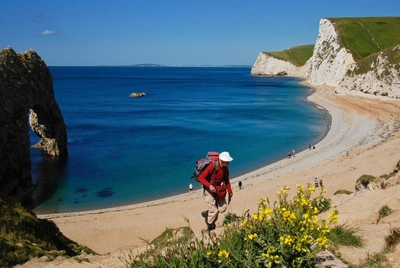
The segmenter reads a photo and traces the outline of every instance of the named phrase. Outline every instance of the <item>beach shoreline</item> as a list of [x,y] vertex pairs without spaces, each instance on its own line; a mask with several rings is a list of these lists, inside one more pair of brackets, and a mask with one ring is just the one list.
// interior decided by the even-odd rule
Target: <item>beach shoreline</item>
[[[400,154],[395,145],[399,144],[399,136],[400,100],[364,95],[336,95],[333,87],[306,85],[316,89],[307,99],[327,110],[331,116],[330,128],[325,137],[315,145],[316,149],[300,151],[294,157],[283,159],[253,171],[231,179],[234,192],[232,202],[227,211],[241,216],[247,210],[254,212],[260,198],[267,197],[272,201],[276,196],[276,192],[284,185],[294,189],[297,184],[313,183],[315,177],[323,179],[327,197],[332,196],[335,191],[342,189],[354,191],[355,181],[363,174],[379,175],[390,172],[400,158]],[[67,237],[100,253],[106,253],[124,250],[137,250],[146,244],[142,239],[152,240],[167,228],[174,228],[188,225],[182,217],[189,219],[190,226],[195,233],[200,233],[205,227],[204,220],[199,213],[206,208],[203,202],[201,189],[188,193],[143,203],[114,208],[79,212],[37,215],[38,217],[52,220]],[[237,181],[242,181],[243,187],[240,191],[237,187]],[[223,219],[219,218],[217,226],[222,224]]]
[[[67,212],[56,213],[36,212],[36,214],[42,218],[50,219],[54,218],[75,216],[91,214],[99,214],[114,211],[128,210],[137,208],[154,206],[173,201],[178,198],[183,198],[187,197],[191,193],[200,192],[201,194],[202,189],[197,189],[199,190],[194,190],[190,193],[183,193],[170,196],[153,200],[126,205],[97,209],[79,211]],[[237,176],[230,179],[231,183],[239,182],[244,178],[246,179],[248,175],[254,172],[260,171],[278,162],[286,160],[287,156],[286,156],[266,165],[251,171],[240,174]],[[309,102],[314,102],[309,100],[309,97],[313,95],[317,89],[312,85],[308,84],[303,81],[299,83],[313,90],[311,94],[306,98]],[[329,124],[329,128],[324,134],[321,139],[314,144],[315,145],[324,140],[330,131],[330,127],[332,123],[332,118],[328,112],[330,117]],[[297,155],[309,149],[306,148],[302,150],[296,151],[296,155]],[[318,106],[325,110],[325,108],[318,105],[315,102],[314,105]],[[195,181],[191,181],[195,184],[201,185]]]

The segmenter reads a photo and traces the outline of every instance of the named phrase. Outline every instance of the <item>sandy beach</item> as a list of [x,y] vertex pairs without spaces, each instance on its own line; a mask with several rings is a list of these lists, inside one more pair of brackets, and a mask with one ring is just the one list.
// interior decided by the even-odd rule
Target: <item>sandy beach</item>
[[[231,178],[234,194],[228,211],[240,215],[247,210],[255,212],[259,198],[268,197],[272,202],[276,197],[276,193],[284,184],[294,190],[297,184],[313,183],[315,177],[323,180],[327,197],[331,197],[338,190],[343,189],[354,191],[355,182],[361,175],[366,174],[377,176],[391,172],[400,158],[400,100],[364,95],[336,95],[334,89],[329,87],[317,87],[315,92],[307,99],[328,110],[332,117],[330,130],[324,139],[315,145],[315,149],[298,152],[295,157],[284,159],[239,177]],[[173,228],[187,225],[183,218],[187,217],[194,232],[200,233],[206,227],[200,212],[206,209],[199,184],[195,182],[193,192],[152,202],[118,208],[75,213],[42,215],[38,217],[51,219],[67,237],[100,253],[111,253],[123,250],[138,250],[146,244],[141,239],[151,240],[159,235],[167,227]],[[238,184],[239,179],[243,184],[243,188],[239,191]],[[223,217],[219,218],[216,226],[222,225]],[[235,165],[235,155],[231,165]],[[357,207],[353,210],[357,214]]]

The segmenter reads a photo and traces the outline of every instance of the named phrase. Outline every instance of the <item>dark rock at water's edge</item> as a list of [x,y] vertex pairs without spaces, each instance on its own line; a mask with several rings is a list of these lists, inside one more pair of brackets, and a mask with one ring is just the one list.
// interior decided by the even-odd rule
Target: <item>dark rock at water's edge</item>
[[67,145],[68,140],[63,116],[54,96],[53,81],[51,74],[45,63],[36,52],[31,49],[21,53],[17,53],[9,46],[8,48],[0,50],[0,168],[0,191],[9,196],[13,197],[19,201],[29,196],[33,189],[31,171],[29,126],[42,139],[34,146],[42,149],[46,154],[55,159],[65,158],[68,154]]
[[284,76],[288,75],[286,71],[280,71],[282,72],[278,72],[277,75],[280,76]]

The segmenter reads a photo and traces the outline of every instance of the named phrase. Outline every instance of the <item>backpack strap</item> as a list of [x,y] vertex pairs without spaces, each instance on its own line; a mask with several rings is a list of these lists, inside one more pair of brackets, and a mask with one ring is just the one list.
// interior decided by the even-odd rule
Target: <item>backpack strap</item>
[[[213,162],[214,170],[213,174],[214,173],[215,176],[218,172],[218,168],[219,166],[218,164],[218,160],[214,161]],[[208,178],[210,178],[210,181],[209,182],[213,185],[214,185],[212,179],[212,175]]]
[[219,164],[218,166],[218,160],[217,160],[213,162],[214,166],[214,172],[215,174],[218,173],[218,168]]

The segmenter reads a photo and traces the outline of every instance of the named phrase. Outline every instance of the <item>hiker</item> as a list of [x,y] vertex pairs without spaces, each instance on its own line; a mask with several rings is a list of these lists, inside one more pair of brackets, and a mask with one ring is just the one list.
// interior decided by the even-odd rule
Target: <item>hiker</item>
[[233,159],[228,152],[220,152],[218,160],[210,164],[200,175],[198,179],[203,185],[203,198],[205,202],[208,207],[208,211],[203,211],[201,214],[205,219],[207,225],[208,231],[214,230],[216,226],[215,222],[217,221],[219,213],[223,213],[227,210],[228,205],[225,198],[227,191],[229,195],[229,201],[233,194],[233,193],[229,179],[229,172],[228,165]]
[[319,187],[317,176],[314,181],[315,185],[315,187]]

